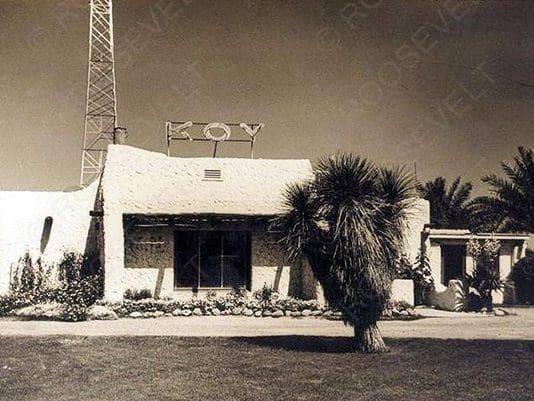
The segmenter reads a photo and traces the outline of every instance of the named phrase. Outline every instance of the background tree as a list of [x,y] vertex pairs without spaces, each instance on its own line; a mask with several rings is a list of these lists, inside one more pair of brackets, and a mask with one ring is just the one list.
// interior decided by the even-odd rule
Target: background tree
[[481,307],[485,307],[490,313],[493,309],[493,293],[497,291],[502,291],[504,283],[500,276],[498,268],[498,261],[500,245],[500,241],[493,239],[488,239],[484,241],[472,239],[467,243],[466,252],[471,257],[473,265],[471,274],[466,274],[465,278],[469,287],[475,288],[481,301],[476,303]]
[[324,287],[326,297],[331,306],[343,310],[345,322],[354,327],[355,348],[360,351],[372,353],[384,352],[386,348],[376,323],[386,306],[389,299],[396,263],[402,251],[402,237],[406,222],[406,218],[415,195],[415,188],[411,177],[402,170],[380,168],[366,160],[351,154],[339,154],[333,157],[321,159],[316,169],[315,179],[311,182],[290,187],[286,196],[286,210],[274,223],[281,232],[281,243],[293,260],[303,256],[308,259],[316,277]]
[[477,227],[481,231],[501,231],[524,232],[534,232],[534,169],[533,150],[519,147],[518,154],[514,159],[514,163],[501,162],[501,167],[506,177],[502,178],[494,174],[483,176],[482,181],[489,185],[490,195],[476,198],[473,202],[473,209],[474,217]]
[[447,188],[446,179],[442,177],[438,177],[433,181],[429,181],[424,184],[418,184],[417,187],[420,196],[430,202],[430,221],[433,227],[440,228],[470,228],[471,224],[470,201],[472,186],[471,182],[461,183],[461,178],[457,177],[453,182],[449,188]]
[[517,294],[517,302],[524,304],[534,304],[534,252],[527,249],[526,256],[518,261],[514,266],[511,273],[511,279],[514,283]]

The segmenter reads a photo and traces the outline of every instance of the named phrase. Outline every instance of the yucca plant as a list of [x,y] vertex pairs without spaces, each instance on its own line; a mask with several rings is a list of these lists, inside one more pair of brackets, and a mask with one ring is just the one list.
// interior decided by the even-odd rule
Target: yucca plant
[[285,202],[285,212],[274,221],[275,228],[281,233],[280,242],[290,258],[294,260],[301,257],[307,258],[316,277],[323,286],[327,300],[331,306],[343,310],[345,322],[354,327],[355,349],[363,352],[379,353],[387,350],[377,326],[377,321],[387,305],[394,276],[396,263],[402,251],[402,237],[410,207],[414,199],[415,189],[412,177],[401,169],[380,168],[367,160],[349,153],[343,153],[321,159],[316,168],[314,181],[288,187]]

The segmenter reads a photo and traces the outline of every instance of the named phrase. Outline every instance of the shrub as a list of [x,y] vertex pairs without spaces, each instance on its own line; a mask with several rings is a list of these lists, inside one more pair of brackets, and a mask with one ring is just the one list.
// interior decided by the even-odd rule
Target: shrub
[[[118,316],[123,317],[128,316],[131,312],[149,313],[159,311],[166,313],[171,313],[178,309],[192,311],[197,307],[205,314],[212,314],[215,309],[224,314],[228,314],[235,309],[249,309],[253,311],[269,311],[280,310],[285,311],[322,310],[322,306],[315,300],[302,300],[290,297],[284,298],[279,298],[277,293],[273,291],[269,302],[267,295],[270,291],[264,291],[260,290],[249,296],[244,292],[237,293],[233,291],[221,296],[216,296],[216,294],[207,294],[206,299],[174,300],[152,299],[131,300],[126,299],[121,303],[108,304],[103,301],[98,301],[97,304],[106,306],[112,309]],[[261,293],[265,298],[263,303],[257,298]]]
[[398,301],[393,303],[393,307],[400,311],[401,310],[403,310],[412,309],[412,305],[409,303],[405,301]]
[[[489,239],[483,242],[472,239],[467,243],[467,254],[471,256],[473,260],[473,270],[472,274],[464,276],[468,286],[477,291],[470,296],[474,299],[468,302],[468,307],[474,308],[482,305],[479,310],[485,306],[489,312],[493,309],[493,291],[502,291],[504,283],[501,279],[497,264],[500,245],[499,240]],[[478,295],[481,300],[475,300]],[[478,309],[469,309],[473,311]]]
[[247,297],[247,293],[245,289],[233,289],[223,298],[225,298],[225,302],[231,304],[233,308],[234,307],[243,307],[245,303],[245,301]]
[[67,321],[79,321],[87,319],[87,308],[96,302],[103,294],[103,275],[100,268],[97,270],[97,274],[88,274],[87,264],[90,258],[74,252],[66,252],[59,264],[59,277],[61,285],[57,294],[57,301],[66,305],[63,318]]
[[232,301],[227,299],[226,297],[218,297],[212,300],[213,306],[221,311],[228,309],[232,309],[233,305]]
[[426,295],[430,291],[434,290],[434,281],[431,273],[431,269],[428,257],[425,252],[420,249],[414,264],[410,262],[406,255],[402,254],[397,263],[396,270],[396,278],[401,279],[411,279],[414,283],[414,301],[415,305],[419,305],[424,304]]
[[530,253],[518,261],[514,266],[511,273],[511,280],[513,280],[516,289],[517,301],[524,304],[534,304],[534,253]]
[[51,276],[52,268],[45,269],[39,257],[35,262],[27,251],[18,261],[11,275],[10,288],[10,294],[13,299],[17,298],[19,304],[26,305],[36,303],[49,301],[54,292]]
[[253,297],[259,304],[262,308],[270,307],[275,304],[279,297],[277,292],[272,289],[273,288],[264,283],[263,287],[261,289],[257,290],[253,293]]
[[480,295],[477,290],[471,290],[467,295],[465,301],[465,310],[468,311],[475,311],[477,312],[481,310],[485,305],[484,301]]
[[209,301],[213,301],[217,298],[217,294],[216,291],[212,290],[208,290],[206,293],[206,299]]
[[5,316],[14,310],[17,309],[28,306],[32,304],[30,301],[25,298],[18,295],[12,294],[7,294],[9,295],[0,296],[0,316]]
[[131,300],[139,300],[152,298],[152,294],[151,290],[147,289],[139,289],[141,290],[133,289],[127,289],[124,294],[124,299]]
[[[103,273],[98,267],[96,275],[87,269],[87,264],[90,258],[74,252],[65,252],[58,266],[56,281],[52,277],[53,267],[51,266],[45,269],[40,259],[33,261],[28,252],[20,258],[12,274],[10,285],[10,294],[0,298],[0,315],[5,315],[16,309],[32,305],[51,303],[57,302],[65,305],[62,319],[68,321],[76,321],[85,320],[87,316],[87,307],[95,303],[103,294]],[[90,267],[94,270],[94,264]]]

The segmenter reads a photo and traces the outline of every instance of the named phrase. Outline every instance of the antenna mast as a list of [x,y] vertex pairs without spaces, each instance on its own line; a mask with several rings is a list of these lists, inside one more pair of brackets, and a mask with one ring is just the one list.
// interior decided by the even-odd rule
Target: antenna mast
[[82,187],[86,186],[99,176],[103,166],[107,145],[115,142],[115,129],[117,125],[116,95],[114,59],[112,0],[90,0],[90,23],[88,69],[86,108],[80,181]]

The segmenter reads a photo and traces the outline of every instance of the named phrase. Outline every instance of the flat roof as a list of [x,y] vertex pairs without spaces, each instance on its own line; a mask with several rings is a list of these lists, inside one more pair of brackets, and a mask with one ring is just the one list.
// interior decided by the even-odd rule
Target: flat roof
[[525,241],[529,240],[529,234],[525,233],[473,233],[466,229],[427,229],[427,234],[430,239],[453,239],[468,240],[472,238],[475,239],[486,239],[509,240],[514,240]]
[[286,190],[290,184],[299,183],[312,179],[313,173],[311,163],[307,160],[227,158],[180,158],[123,145],[109,145],[102,181],[102,188],[104,211],[113,210],[128,214],[193,214],[274,215],[283,211]]

